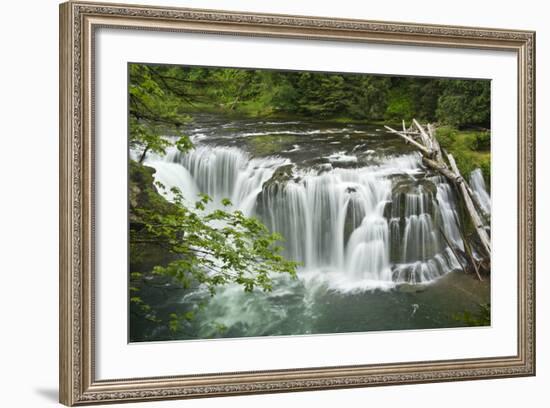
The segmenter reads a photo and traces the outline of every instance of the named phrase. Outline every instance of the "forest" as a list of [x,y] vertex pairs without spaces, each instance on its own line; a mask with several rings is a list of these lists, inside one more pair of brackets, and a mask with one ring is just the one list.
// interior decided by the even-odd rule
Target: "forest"
[[158,65],[131,65],[130,82],[138,81],[142,78],[149,77],[157,83],[161,89],[181,97],[188,110],[209,109],[243,113],[259,116],[276,115],[286,115],[345,120],[361,120],[369,122],[418,119],[422,121],[436,122],[458,128],[490,128],[490,80],[468,80],[423,78],[419,77],[390,77],[359,74],[348,74],[259,70],[173,67]]

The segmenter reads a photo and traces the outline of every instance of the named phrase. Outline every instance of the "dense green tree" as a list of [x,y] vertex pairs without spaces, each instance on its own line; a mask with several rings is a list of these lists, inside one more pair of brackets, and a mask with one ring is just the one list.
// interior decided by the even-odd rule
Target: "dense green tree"
[[345,83],[346,93],[345,97],[347,114],[352,118],[356,119],[373,120],[378,120],[384,117],[385,112],[387,108],[387,97],[392,83],[388,77],[370,76],[357,74],[345,75]]
[[341,116],[357,119],[380,119],[383,115],[386,108],[385,98],[389,85],[389,78],[351,74],[334,74],[303,72],[279,74],[275,88],[282,90],[271,100],[276,110],[284,112],[324,118],[329,118]]
[[391,88],[388,97],[388,107],[386,113],[386,118],[392,120],[403,120],[410,121],[413,117],[421,120],[432,121],[436,120],[435,112],[438,104],[438,99],[443,85],[441,81],[427,78],[417,78],[395,77],[391,79]]
[[[162,127],[164,122],[171,121],[182,112],[177,111],[178,103],[182,100],[187,102],[191,108],[209,109],[224,112],[240,112],[261,115],[277,113],[322,118],[346,118],[371,121],[376,120],[409,120],[413,118],[428,121],[435,121],[456,127],[488,127],[490,123],[490,82],[486,80],[465,80],[409,77],[389,77],[361,74],[256,70],[225,68],[208,68],[132,65],[130,74],[142,76],[145,81],[153,74],[157,80],[159,87],[155,89],[155,81],[147,83],[149,87],[148,91],[156,100],[144,100],[145,106],[159,107],[161,112],[155,112],[157,126]],[[151,144],[150,149],[154,150],[162,147],[156,145],[155,129],[138,128],[142,140]],[[172,101],[165,93],[166,87],[172,91],[167,95],[177,99]]]
[[462,127],[466,125],[474,125],[488,127],[490,126],[490,81],[461,80],[444,80],[443,89],[438,101],[436,112],[437,119],[442,123],[457,127]]

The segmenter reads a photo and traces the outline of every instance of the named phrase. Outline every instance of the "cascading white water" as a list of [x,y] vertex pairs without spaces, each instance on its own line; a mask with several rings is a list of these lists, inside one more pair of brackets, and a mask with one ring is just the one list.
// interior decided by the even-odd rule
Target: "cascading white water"
[[464,245],[459,228],[457,211],[454,207],[455,197],[450,185],[440,176],[438,176],[435,181],[437,184],[437,193],[436,197],[440,213],[443,231],[452,244],[464,251]]
[[[197,201],[199,192],[207,194],[212,198],[214,206],[218,206],[223,198],[229,198],[233,204],[247,215],[252,213],[257,195],[261,192],[262,184],[269,179],[275,170],[281,165],[288,164],[287,160],[278,158],[250,159],[246,153],[236,148],[217,148],[213,149],[206,146],[200,146],[184,154],[173,148],[164,156],[151,155],[144,163],[156,169],[155,179],[167,187],[177,187],[190,203]],[[175,168],[179,169],[180,175]]]
[[198,200],[199,194],[199,190],[193,177],[187,169],[176,163],[162,160],[160,157],[156,156],[146,161],[146,165],[156,168],[155,176],[155,180],[163,185],[164,189],[161,191],[168,200],[173,200],[173,194],[170,190],[171,187],[177,187],[181,192],[185,192],[185,197],[191,204]]
[[298,172],[295,180],[267,183],[259,197],[256,212],[269,228],[280,233],[285,237],[288,256],[303,263],[306,270],[327,268],[341,270],[360,279],[379,280],[385,281],[390,278],[388,243],[388,225],[383,215],[384,207],[391,194],[391,183],[386,179],[377,178],[371,169],[334,169],[318,175],[316,171]]
[[[228,197],[236,208],[241,209],[245,214],[257,216],[273,231],[279,232],[284,238],[285,255],[289,258],[301,262],[303,272],[329,276],[338,275],[350,282],[373,287],[396,283],[420,283],[429,282],[450,271],[460,267],[453,253],[441,238],[441,230],[453,244],[462,247],[452,191],[442,178],[416,180],[423,177],[420,156],[415,154],[388,157],[379,164],[355,168],[338,168],[326,163],[321,169],[302,169],[281,157],[252,158],[244,151],[234,147],[200,145],[185,155],[173,149],[163,157],[151,157],[145,162],[156,169],[155,178],[168,187],[177,186],[191,203],[200,191],[212,196],[215,203]],[[326,157],[329,163],[357,160],[354,156],[334,155]]]
[[470,179],[470,185],[480,204],[482,208],[485,213],[490,214],[491,210],[491,198],[487,191],[485,183],[481,169],[478,168],[471,172]]
[[442,233],[455,245],[462,249],[462,243],[459,231],[458,220],[450,187],[443,179],[437,177],[431,180],[425,180],[420,183],[402,183],[396,187],[392,204],[392,248],[395,253],[394,259],[395,263],[393,279],[398,282],[419,283],[428,282],[460,266],[454,254],[444,241]]

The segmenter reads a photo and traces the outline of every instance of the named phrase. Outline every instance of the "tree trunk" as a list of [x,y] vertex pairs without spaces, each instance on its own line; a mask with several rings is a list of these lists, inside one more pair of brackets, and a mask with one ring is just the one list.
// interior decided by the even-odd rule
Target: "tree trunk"
[[139,159],[139,163],[142,164],[149,150],[149,146],[146,146],[143,151]]

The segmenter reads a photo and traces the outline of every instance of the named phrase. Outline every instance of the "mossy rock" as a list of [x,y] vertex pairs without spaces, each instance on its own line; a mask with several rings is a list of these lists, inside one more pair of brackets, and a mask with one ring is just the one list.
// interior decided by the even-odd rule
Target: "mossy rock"
[[254,157],[276,155],[287,149],[291,148],[293,144],[297,142],[298,140],[297,136],[291,135],[275,135],[265,134],[267,135],[252,136],[245,139],[248,148],[252,153]]
[[[129,217],[130,237],[135,236],[143,237],[147,235],[140,215],[140,211],[153,211],[159,214],[169,214],[176,211],[177,207],[165,199],[159,192],[155,185],[154,174],[156,170],[154,168],[146,166],[134,161],[130,161],[129,168]],[[151,244],[153,243],[141,244],[134,243],[130,238],[130,270],[133,272],[148,272],[153,266],[165,264],[175,258],[159,245]]]
[[154,174],[156,171],[153,167],[146,166],[132,160],[131,159],[129,167],[129,190],[130,222],[139,221],[139,216],[135,213],[139,210],[154,210],[160,213],[168,213],[174,210],[175,206],[166,200],[159,192],[155,184]]
[[279,189],[283,185],[292,180],[296,181],[297,179],[294,174],[294,164],[289,164],[278,167],[273,174],[270,179],[265,182],[262,187],[263,190],[271,189],[276,188],[274,189]]

